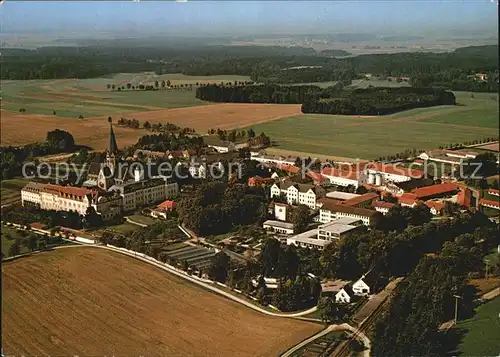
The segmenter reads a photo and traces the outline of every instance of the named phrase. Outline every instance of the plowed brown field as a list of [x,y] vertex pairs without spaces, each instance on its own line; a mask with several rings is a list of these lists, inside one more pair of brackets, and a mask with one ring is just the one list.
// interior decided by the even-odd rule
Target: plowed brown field
[[219,297],[147,264],[113,252],[89,247],[72,247],[49,252],[7,263],[2,265],[2,344],[5,355],[54,355],[189,356],[275,356],[286,349],[318,331],[322,327],[307,322],[266,316]]
[[[114,115],[117,120],[121,115],[127,118],[134,118],[142,122],[148,121],[152,123],[173,123],[183,127],[195,128],[199,133],[206,133],[209,128],[222,128],[229,129],[248,126],[294,115],[300,114],[300,105],[246,104],[217,104],[211,105],[185,108],[167,109]],[[57,128],[68,131],[73,135],[77,144],[86,145],[98,150],[107,148],[109,138],[107,117],[87,118],[83,120],[64,118],[48,115],[24,114],[4,110],[0,111],[1,119],[1,142],[3,146],[11,145],[16,146],[44,140],[47,132]],[[119,146],[135,144],[138,138],[148,133],[143,130],[138,130],[115,127],[115,132]]]

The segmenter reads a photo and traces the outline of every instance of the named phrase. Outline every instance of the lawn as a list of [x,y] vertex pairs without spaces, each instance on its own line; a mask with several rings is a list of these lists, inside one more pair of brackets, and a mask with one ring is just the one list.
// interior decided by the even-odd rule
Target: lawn
[[117,232],[118,233],[126,235],[130,234],[135,231],[141,228],[140,226],[129,223],[126,222],[119,225],[115,225],[106,227],[106,229]]
[[309,322],[267,316],[220,297],[148,264],[120,254],[93,247],[75,247],[48,252],[8,263],[2,265],[2,348],[6,355],[62,355],[183,356],[197,357],[214,356],[237,356],[241,357],[276,356],[285,350],[319,331],[321,326]]
[[[498,102],[491,100],[491,94],[475,93],[475,98],[471,99],[466,93],[460,92],[456,94],[460,106],[443,106],[410,110],[392,115],[377,117],[369,117],[330,115],[298,115],[251,126],[257,132],[264,132],[270,136],[278,149],[326,156],[371,159],[394,154],[407,149],[416,149],[427,150],[452,143],[467,141],[498,135]],[[479,119],[475,121],[468,120],[472,113],[476,113]],[[452,122],[440,122],[442,118],[457,118]]]
[[159,222],[159,221],[151,217],[148,217],[141,214],[134,214],[127,217],[132,221],[139,223],[139,224],[152,225]]
[[456,327],[466,333],[458,347],[461,356],[497,356],[500,352],[500,340],[499,336],[500,326],[500,296],[478,307],[475,316],[467,320],[460,321]]
[[13,179],[9,180],[2,180],[0,183],[0,190],[1,206],[20,202],[21,198],[21,190],[28,182],[28,180],[22,179]]

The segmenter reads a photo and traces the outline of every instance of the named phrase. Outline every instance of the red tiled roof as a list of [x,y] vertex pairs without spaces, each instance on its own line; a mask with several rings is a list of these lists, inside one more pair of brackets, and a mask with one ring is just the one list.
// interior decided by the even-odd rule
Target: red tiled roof
[[312,171],[309,170],[306,174],[309,177],[315,181],[324,181],[329,179],[325,177],[320,173]]
[[175,209],[176,206],[176,202],[171,200],[167,200],[161,203],[156,207],[159,209],[170,210]]
[[424,203],[426,204],[425,205],[429,207],[430,209],[433,208],[437,211],[439,212],[440,211],[445,207],[445,204],[441,202],[433,201],[428,201]]
[[93,191],[85,188],[74,187],[68,186],[63,186],[48,184],[43,189],[43,191],[53,193],[55,193],[61,196],[62,195],[68,195],[72,196],[83,197],[89,194],[93,193]]
[[396,166],[388,164],[377,163],[373,163],[366,168],[372,170],[389,174],[404,176],[412,178],[420,178],[424,176],[424,171],[416,169],[410,169],[400,166]]
[[437,195],[449,193],[453,192],[458,191],[458,187],[456,185],[449,183],[442,183],[444,184],[440,184],[423,187],[418,188],[413,190],[413,193],[420,199]]
[[347,206],[355,206],[368,201],[374,200],[378,198],[379,198],[379,194],[373,192],[369,192],[364,194],[342,202],[342,204],[346,205]]
[[374,207],[385,208],[390,209],[395,206],[395,204],[390,202],[382,201],[376,201],[372,203],[373,208]]
[[326,204],[342,204],[343,201],[326,197],[324,197],[317,200],[317,203]]
[[489,189],[488,192],[488,194],[498,196],[500,196],[500,190],[494,189]]
[[413,205],[414,203],[418,203],[418,198],[415,194],[409,193],[405,193],[398,198],[398,199],[400,203],[409,205]]
[[278,167],[280,169],[287,172],[294,173],[298,173],[302,170],[299,167],[291,165],[283,164],[279,164]]
[[167,156],[171,156],[170,155],[175,158],[185,157],[184,156],[184,152],[181,150],[178,150],[174,151],[167,151]]
[[329,176],[343,178],[353,180],[358,180],[358,172],[357,172],[353,169],[350,170],[348,169],[328,168],[324,168],[321,173],[324,176]]
[[480,205],[489,205],[497,207],[500,207],[500,201],[490,200],[484,199],[480,199]]
[[248,185],[264,184],[273,183],[275,182],[275,179],[271,178],[263,178],[259,176],[253,176],[255,177],[250,177],[248,180]]

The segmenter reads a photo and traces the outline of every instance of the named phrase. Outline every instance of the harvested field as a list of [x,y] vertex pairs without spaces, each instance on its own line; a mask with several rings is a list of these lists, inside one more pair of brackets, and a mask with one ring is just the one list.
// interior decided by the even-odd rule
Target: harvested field
[[2,265],[3,282],[2,287],[2,346],[6,355],[50,355],[199,356],[274,356],[320,330],[322,326],[302,321],[268,317],[200,289],[149,265],[116,253],[89,247],[59,249]]
[[[170,122],[180,126],[193,128],[202,133],[206,133],[209,128],[222,128],[229,129],[254,125],[300,113],[300,105],[245,104],[218,104],[212,105],[186,108],[166,109],[153,111],[129,113],[123,115],[129,118],[134,118],[142,122],[147,121],[151,123],[159,122],[163,123]],[[90,118],[81,120],[64,118],[48,115],[25,114],[1,110],[1,139],[2,145],[22,145],[38,141],[44,141],[47,132],[56,128],[68,131],[73,135],[78,145],[85,145],[98,150],[106,148],[109,142],[107,116]],[[119,146],[135,144],[140,136],[146,135],[147,131],[114,126],[115,132]],[[119,113],[114,117],[120,117]]]
[[151,123],[162,122],[168,122],[176,124],[180,126],[194,128],[199,132],[204,133],[211,128],[232,129],[262,123],[292,115],[297,115],[301,113],[300,105],[266,104],[240,104],[229,103],[187,108],[180,108],[134,113],[128,115],[142,122],[147,121]]

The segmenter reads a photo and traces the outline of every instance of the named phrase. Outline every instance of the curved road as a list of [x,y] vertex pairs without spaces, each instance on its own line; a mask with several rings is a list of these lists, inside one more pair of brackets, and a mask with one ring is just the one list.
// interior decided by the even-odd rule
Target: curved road
[[63,249],[84,246],[93,247],[113,251],[142,261],[152,265],[179,277],[189,281],[202,287],[248,307],[261,313],[271,316],[289,318],[294,318],[303,316],[314,312],[317,308],[316,306],[307,310],[296,313],[284,313],[272,312],[258,306],[244,299],[222,290],[215,287],[211,284],[201,280],[200,278],[190,275],[173,267],[163,263],[159,263],[151,259],[146,258],[117,248],[95,244],[90,244],[78,242],[71,240],[67,240],[77,244],[72,246],[59,246],[54,249]]

